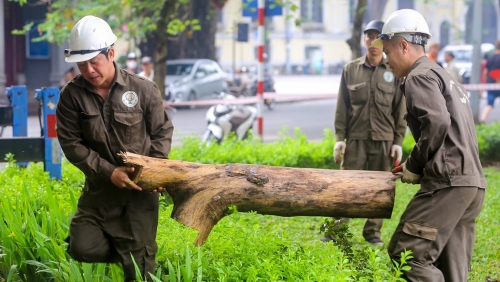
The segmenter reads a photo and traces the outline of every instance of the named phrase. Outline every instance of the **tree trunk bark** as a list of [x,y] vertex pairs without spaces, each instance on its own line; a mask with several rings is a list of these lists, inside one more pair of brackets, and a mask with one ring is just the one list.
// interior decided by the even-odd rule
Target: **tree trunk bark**
[[191,0],[194,2],[187,8],[191,11],[185,11],[180,13],[188,13],[192,14],[192,19],[197,19],[201,27],[201,30],[192,32],[186,31],[179,34],[175,40],[169,40],[168,45],[169,51],[168,60],[181,59],[185,58],[194,59],[209,59],[216,60],[215,43],[215,38],[217,30],[217,10],[216,10],[213,2],[205,0]]
[[362,26],[367,6],[367,0],[358,0],[358,3],[354,17],[352,35],[353,36],[346,41],[350,48],[352,52],[352,60],[356,59],[361,57],[361,42]]
[[175,12],[176,2],[178,0],[165,0],[165,2],[161,12],[162,18],[157,23],[157,30],[160,31],[155,33],[155,39],[154,62],[155,62],[154,69],[154,81],[157,85],[161,93],[162,99],[166,99],[165,92],[165,81],[166,73],[167,69],[166,62],[168,51],[167,45],[169,36],[167,32],[168,22],[171,17]]
[[194,31],[192,37],[187,39],[187,45],[190,48],[186,48],[186,58],[199,58],[216,60],[215,43],[215,37],[217,29],[217,11],[212,1],[202,0],[193,0],[193,18],[198,19],[201,27],[201,31]]
[[396,176],[389,172],[315,169],[278,167],[259,165],[237,164],[210,165],[147,157],[127,152],[119,154],[126,164],[132,165],[137,169],[131,179],[145,190],[150,191],[159,187],[165,188],[172,198],[174,203],[172,218],[200,232],[194,244],[203,245],[215,224],[226,215],[229,206],[234,205],[241,212],[255,211],[260,214],[283,216],[317,216],[363,218],[390,218],[394,204]]

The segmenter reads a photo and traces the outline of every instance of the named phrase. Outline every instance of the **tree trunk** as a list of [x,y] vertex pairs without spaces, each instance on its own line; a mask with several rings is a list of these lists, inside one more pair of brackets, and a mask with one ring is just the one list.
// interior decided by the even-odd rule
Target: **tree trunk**
[[357,58],[361,57],[361,42],[362,26],[364,17],[366,10],[367,4],[367,0],[358,0],[358,3],[353,23],[352,37],[346,41],[350,48],[352,52],[352,58],[353,60]]
[[201,27],[201,31],[195,31],[191,37],[188,36],[187,43],[186,54],[186,58],[200,58],[216,60],[215,43],[215,37],[217,29],[217,11],[212,1],[202,0],[193,0],[193,18],[198,19]]
[[165,2],[161,13],[162,17],[157,23],[157,30],[161,32],[155,32],[155,39],[154,60],[155,64],[154,69],[154,81],[157,85],[161,93],[162,98],[165,99],[165,81],[166,73],[167,69],[166,62],[168,51],[167,45],[168,39],[167,26],[168,28],[168,21],[175,12],[175,4],[177,0],[165,0]]
[[363,218],[390,218],[394,204],[396,176],[389,172],[315,169],[276,167],[260,165],[236,164],[210,165],[147,157],[127,152],[119,154],[126,164],[136,166],[136,172],[131,179],[146,191],[161,187],[165,188],[172,198],[174,203],[172,218],[200,232],[194,244],[203,245],[215,224],[227,214],[228,206],[235,205],[240,212],[254,211],[261,214],[283,216],[317,216]]
[[214,6],[213,2],[205,0],[191,0],[194,2],[188,8],[192,10],[179,13],[191,14],[192,18],[198,20],[202,30],[196,31],[187,31],[183,32],[176,37],[175,40],[169,40],[168,45],[169,51],[168,60],[188,58],[199,59],[199,58],[216,60],[215,43],[215,37],[217,30],[217,11]]

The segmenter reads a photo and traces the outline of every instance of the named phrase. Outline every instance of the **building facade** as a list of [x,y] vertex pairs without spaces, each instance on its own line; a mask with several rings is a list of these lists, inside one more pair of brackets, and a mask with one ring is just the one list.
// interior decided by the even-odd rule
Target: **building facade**
[[[341,71],[344,64],[351,59],[351,52],[346,40],[351,37],[353,20],[357,4],[357,0],[292,0],[299,7],[294,12],[283,7],[283,16],[277,16],[270,18],[266,18],[266,24],[268,44],[266,50],[271,65],[276,72],[283,73],[288,68],[293,73],[337,73]],[[384,20],[395,10],[406,8],[414,9],[422,13],[428,22],[433,38],[430,40],[440,42],[441,47],[451,44],[462,44],[470,41],[470,35],[472,27],[472,7],[468,7],[466,0],[445,0],[435,1],[413,0],[368,0],[368,8],[365,14],[364,25],[373,19]],[[229,0],[221,11],[219,17],[219,30],[216,36],[216,41],[219,63],[226,69],[257,64],[256,48],[258,42],[257,25],[255,19],[242,16],[242,0]],[[483,42],[493,43],[498,37],[498,22],[499,6],[498,1],[484,1],[483,33]],[[249,42],[240,42],[235,41],[237,23],[249,23]],[[300,25],[294,24],[297,20],[301,21]]]

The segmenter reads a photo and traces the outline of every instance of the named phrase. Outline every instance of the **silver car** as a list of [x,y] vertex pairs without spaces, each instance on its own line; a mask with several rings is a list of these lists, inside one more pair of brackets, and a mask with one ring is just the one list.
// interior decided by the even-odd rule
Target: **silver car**
[[218,94],[223,91],[227,91],[226,75],[220,67],[215,61],[207,59],[181,59],[177,60],[167,60],[167,74],[165,80],[167,100],[175,102],[200,100],[205,99],[213,99],[214,94]]

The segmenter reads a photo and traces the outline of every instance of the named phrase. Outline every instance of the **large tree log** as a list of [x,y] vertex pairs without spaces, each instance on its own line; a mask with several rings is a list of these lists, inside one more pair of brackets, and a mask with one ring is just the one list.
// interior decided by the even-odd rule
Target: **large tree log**
[[161,187],[165,188],[172,198],[174,205],[172,216],[175,220],[200,232],[194,244],[203,245],[215,224],[227,214],[228,206],[233,205],[241,212],[254,211],[261,214],[284,216],[317,216],[363,218],[390,218],[394,204],[396,176],[389,172],[337,170],[277,167],[259,165],[237,164],[211,165],[147,157],[127,152],[119,154],[126,164],[133,165],[136,169],[131,179],[145,190],[152,190]]

